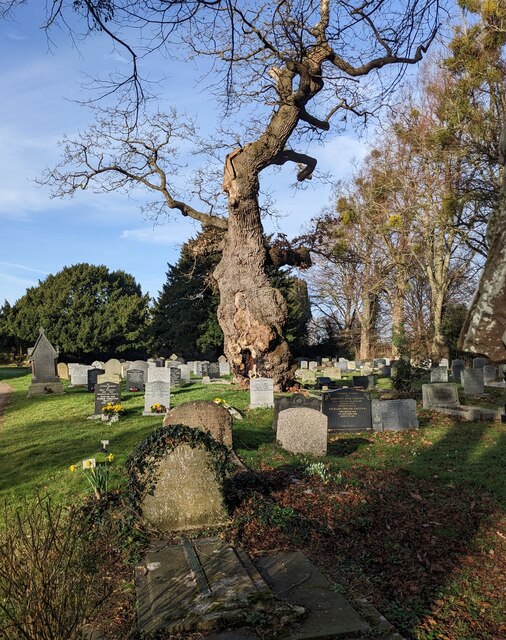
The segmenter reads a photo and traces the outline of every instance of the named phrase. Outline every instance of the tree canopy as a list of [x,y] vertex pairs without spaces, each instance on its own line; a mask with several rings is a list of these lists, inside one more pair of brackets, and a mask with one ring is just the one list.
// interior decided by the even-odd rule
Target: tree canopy
[[111,271],[106,267],[81,263],[63,269],[55,275],[50,275],[36,286],[28,289],[26,293],[9,311],[8,326],[11,335],[15,335],[25,347],[32,345],[37,337],[40,327],[44,328],[49,340],[68,356],[82,357],[86,354],[118,354],[143,348],[146,343],[149,313],[148,308],[149,297],[142,294],[140,287],[132,276],[122,271]]

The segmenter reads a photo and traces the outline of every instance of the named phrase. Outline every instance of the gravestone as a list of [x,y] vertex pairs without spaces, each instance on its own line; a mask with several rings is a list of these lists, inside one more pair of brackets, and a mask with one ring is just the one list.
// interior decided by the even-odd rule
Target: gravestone
[[485,358],[479,357],[477,357],[473,359],[473,369],[483,369],[483,367],[487,364],[488,360]]
[[356,365],[355,361],[347,361],[347,369],[350,370],[355,370],[356,366]]
[[142,391],[144,390],[144,373],[141,369],[137,369],[129,368],[126,373],[126,387],[127,391],[131,391],[135,389]]
[[128,370],[131,366],[131,361],[124,361],[126,362],[121,362],[121,372],[120,374],[123,379],[127,378],[126,377],[126,374]]
[[225,355],[222,355],[218,357],[218,362],[223,364],[227,362],[227,359]]
[[156,404],[159,404],[163,406],[168,410],[170,405],[170,382],[162,381],[154,381],[145,383],[144,410],[142,415],[147,416],[159,415],[151,411],[151,407]]
[[201,361],[194,361],[193,366],[193,372],[195,376],[201,377],[202,375],[202,365]]
[[96,360],[90,365],[94,368],[103,369],[104,367],[104,362]]
[[169,359],[172,361],[176,361],[178,360],[178,356],[176,354],[172,354]]
[[449,362],[447,358],[442,358],[439,363],[439,367],[444,367],[448,368],[449,366]]
[[296,393],[289,396],[280,396],[274,399],[274,409],[273,430],[277,431],[277,421],[279,413],[282,411],[293,408],[308,408],[321,411],[321,397],[306,395]]
[[276,438],[283,449],[292,453],[299,454],[307,454],[315,456],[324,456],[327,452],[327,445],[328,419],[326,415],[314,409],[308,408],[290,408],[280,412],[278,416]]
[[121,376],[118,374],[112,374],[102,373],[97,376],[97,382],[100,383],[109,382],[113,383],[118,384],[121,382]]
[[362,376],[353,376],[352,380],[353,384],[353,387],[366,389],[370,389],[374,388],[374,375],[364,375]]
[[495,366],[491,365],[485,365],[483,368],[484,383],[487,384],[488,382],[492,382],[495,381],[497,375],[497,371]]
[[232,417],[226,408],[214,402],[202,401],[196,401],[185,403],[172,408],[165,416],[163,423],[164,426],[168,426],[180,424],[205,432],[212,436],[217,442],[231,448],[233,444],[232,437]]
[[273,384],[273,380],[269,378],[252,378],[250,381],[250,407],[251,409],[267,407],[274,407]]
[[97,381],[98,376],[104,373],[104,369],[97,368],[93,368],[88,370],[87,375],[88,375],[87,388],[88,392],[94,392]]
[[160,357],[158,359],[157,357],[155,361],[157,367],[164,367],[165,365],[165,359]]
[[467,395],[480,395],[484,394],[484,374],[482,368],[477,368],[473,369],[467,369],[462,372],[461,377],[464,393]]
[[57,373],[58,377],[62,380],[67,380],[69,379],[69,375],[68,364],[62,362],[57,364]]
[[399,431],[419,428],[416,409],[416,401],[412,399],[397,399],[395,400],[372,400],[372,426],[375,431],[389,431],[387,430]]
[[212,455],[205,447],[196,445],[193,449],[189,444],[183,443],[170,450],[157,462],[152,481],[152,489],[143,496],[139,506],[143,519],[156,529],[162,532],[182,531],[220,525],[227,522],[227,515],[223,505],[222,487],[212,466]]
[[146,361],[140,360],[136,360],[132,362],[130,367],[131,369],[142,370],[144,375],[144,383],[148,382],[147,381],[147,374],[149,367],[149,366]]
[[209,377],[209,364],[210,363],[202,361],[200,366],[201,374],[202,377]]
[[348,364],[347,360],[341,360],[337,363],[336,368],[339,369],[341,372],[349,370],[348,369]]
[[169,382],[170,382],[171,387],[180,387],[182,383],[182,379],[180,367],[179,369],[179,365],[178,367],[170,367],[168,370],[170,374]]
[[79,364],[71,369],[69,368],[70,373],[71,377],[71,386],[87,386],[88,382],[88,371],[93,368],[88,365],[83,365]]
[[331,378],[327,376],[318,376],[316,379],[316,384],[317,388],[321,390],[321,389],[326,388],[328,389],[332,382]]
[[343,388],[330,392],[324,392],[322,396],[322,411],[328,418],[328,429],[343,432],[359,432],[372,428],[371,405],[371,401],[368,394],[357,389]]
[[448,368],[440,366],[435,368],[431,369],[430,374],[430,383],[448,382]]
[[158,367],[148,368],[147,377],[147,383],[152,382],[161,381],[165,382],[170,383],[171,379],[171,373],[170,369]]
[[423,384],[422,387],[423,409],[431,409],[439,407],[455,407],[459,405],[458,389],[456,383],[439,383],[435,384]]
[[103,415],[101,410],[109,401],[113,404],[120,404],[121,400],[120,383],[105,382],[101,383],[97,382],[95,386],[95,410],[94,412],[96,416]]
[[301,360],[300,363],[300,368],[303,369],[308,369],[308,366],[309,364],[307,360]]
[[226,362],[220,362],[219,364],[219,368],[220,376],[225,376],[230,375],[230,365]]
[[452,374],[453,379],[460,383],[461,381],[461,374],[462,372],[465,368],[465,364],[464,360],[460,359],[453,359],[452,362],[451,366]]
[[218,380],[220,377],[220,366],[218,362],[213,362],[208,364],[208,375],[211,380]]
[[337,378],[337,372],[339,371],[334,368],[329,368],[328,366],[322,370],[324,371],[322,372],[324,377],[333,378]]
[[121,371],[122,367],[121,362],[117,359],[113,358],[104,363],[103,367],[105,371],[105,374],[110,375],[108,374],[121,376]]
[[187,384],[189,384],[191,379],[190,372],[191,370],[189,365],[185,364],[180,364],[179,369],[181,373],[181,379],[182,383]]
[[300,378],[303,384],[304,383],[312,383],[316,382],[316,372],[308,369],[301,369],[300,372]]
[[58,350],[53,347],[46,336],[43,329],[41,327],[38,337],[34,346],[28,353],[32,368],[32,374],[31,383],[28,389],[28,396],[51,394],[60,394],[64,393],[63,384],[58,376],[57,367]]
[[314,371],[316,371],[318,367],[318,362],[316,361],[310,361],[308,364],[308,366],[309,370]]
[[391,375],[391,367],[388,365],[383,365],[379,367],[379,376],[382,377],[390,377]]

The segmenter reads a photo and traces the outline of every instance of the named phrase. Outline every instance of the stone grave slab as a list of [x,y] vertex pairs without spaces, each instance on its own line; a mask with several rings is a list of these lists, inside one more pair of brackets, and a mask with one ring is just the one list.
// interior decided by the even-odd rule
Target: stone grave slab
[[191,380],[191,374],[190,376],[191,371],[190,366],[187,364],[182,364],[178,366],[181,373],[181,379],[182,383],[187,384],[189,384]]
[[97,368],[93,368],[88,370],[87,375],[88,375],[87,390],[91,393],[95,391],[95,387],[97,383],[98,378],[101,374],[105,373],[104,369]]
[[46,336],[43,329],[40,329],[39,335],[33,348],[29,350],[29,358],[31,362],[32,370],[32,374],[31,383],[28,389],[28,398],[35,395],[54,394],[61,394],[64,392],[63,385],[58,375],[57,366],[58,350],[53,347]]
[[233,420],[228,410],[214,402],[202,401],[193,401],[195,402],[184,403],[173,408],[166,414],[163,423],[164,426],[182,424],[209,433],[214,439],[228,447],[232,448],[232,426]]
[[483,372],[484,380],[485,384],[495,381],[497,375],[497,371],[495,366],[491,365],[485,365],[483,368]]
[[309,364],[307,360],[301,360],[300,363],[300,368],[303,369],[308,369],[308,364]]
[[371,400],[368,393],[357,389],[344,388],[333,391],[322,393],[322,411],[328,418],[328,429],[343,432],[358,432],[367,430],[372,428]]
[[155,359],[156,365],[158,367],[164,367],[165,365],[165,359],[161,357]]
[[483,368],[488,362],[489,361],[485,358],[480,357],[474,358],[472,363],[473,365],[473,369],[483,369]]
[[318,367],[318,362],[316,361],[309,361],[308,366],[309,370],[316,371]]
[[250,409],[269,407],[274,407],[273,380],[269,378],[252,378],[250,381]]
[[247,555],[241,549],[228,545],[224,541],[212,538],[193,540],[183,537],[182,544],[172,545],[160,541],[152,545],[135,572],[138,604],[138,628],[141,635],[174,634],[202,630],[208,631],[221,626],[235,626],[246,621],[257,608],[266,618],[277,622],[281,615],[294,623],[303,614],[304,609],[275,599],[271,591]]
[[462,372],[461,377],[464,393],[467,395],[484,395],[484,377],[483,368],[466,369]]
[[390,377],[391,375],[391,367],[388,365],[380,365],[378,372],[380,377]]
[[412,429],[417,429],[419,425],[418,422],[416,408],[416,401],[413,399],[398,399],[394,400],[372,400],[372,426],[375,431],[400,431]]
[[222,355],[218,357],[218,362],[221,363],[226,363],[227,361],[227,359],[225,355]]
[[141,360],[137,360],[132,362],[130,368],[133,369],[142,370],[144,373],[144,383],[148,382],[147,381],[147,372],[149,368],[149,366],[146,361]]
[[151,407],[155,404],[159,404],[166,407],[167,411],[170,405],[170,382],[156,380],[158,381],[148,382],[145,385],[144,410],[142,415],[147,416],[156,416],[161,414],[151,412]]
[[459,405],[459,401],[457,385],[456,383],[438,383],[434,384],[423,384],[422,387],[423,409],[432,409],[440,407],[454,407]]
[[276,437],[281,447],[287,451],[297,454],[309,454],[315,456],[324,456],[327,452],[328,419],[326,415],[317,410],[309,408],[290,408],[280,412],[278,416]]
[[180,367],[178,366],[176,367],[169,367],[171,368],[165,370],[170,373],[170,383],[171,387],[181,387],[182,383],[182,379]]
[[83,365],[79,364],[71,369],[69,364],[69,370],[71,377],[71,386],[87,386],[88,380],[88,370],[92,369],[92,367],[88,365]]
[[140,505],[143,519],[160,531],[165,532],[189,530],[225,524],[229,520],[223,504],[221,489],[211,465],[211,454],[204,448],[200,446],[193,448],[187,444],[180,444],[167,454],[157,465],[153,491],[144,495]]
[[91,366],[94,368],[104,369],[104,362],[96,360],[97,361],[92,362]]
[[440,366],[435,368],[431,369],[430,374],[430,383],[438,383],[442,382],[444,383],[448,382],[448,368]]
[[220,377],[220,366],[218,362],[213,362],[208,364],[208,374],[210,379],[213,380],[218,380]]
[[220,376],[225,376],[230,375],[230,366],[228,362],[220,362],[219,365]]
[[202,375],[202,362],[200,361],[194,361],[193,366],[193,372],[195,376],[201,377]]
[[454,359],[451,364],[451,368],[452,374],[453,379],[460,383],[461,381],[461,376],[462,372],[465,368],[465,364],[464,360],[460,359]]
[[141,369],[129,368],[126,373],[126,391],[132,391],[133,389],[137,389],[140,391],[144,391],[144,371]]
[[121,381],[121,377],[119,374],[103,373],[97,376],[97,382],[101,383],[108,382],[115,383],[119,384]]
[[302,606],[307,610],[307,616],[298,629],[291,631],[289,636],[290,640],[324,640],[344,638],[357,638],[371,631],[371,627],[365,620],[345,599],[342,595],[332,590],[329,582],[316,566],[300,551],[288,551],[260,559],[257,563],[258,569],[274,593],[285,602]]
[[94,416],[102,416],[101,408],[109,402],[115,404],[119,404],[121,400],[120,384],[111,382],[97,382],[95,386],[95,397]]

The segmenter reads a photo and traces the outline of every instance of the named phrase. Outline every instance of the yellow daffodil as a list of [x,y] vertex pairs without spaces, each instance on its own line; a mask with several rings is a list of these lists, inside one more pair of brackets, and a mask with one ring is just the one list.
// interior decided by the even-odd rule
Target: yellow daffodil
[[106,459],[108,462],[112,462],[114,460],[114,456],[112,453],[108,455]]
[[218,397],[214,399],[214,402],[218,404],[225,402],[220,398]]
[[77,466],[75,465],[71,465],[69,468],[69,469],[71,472],[75,472],[77,470]]

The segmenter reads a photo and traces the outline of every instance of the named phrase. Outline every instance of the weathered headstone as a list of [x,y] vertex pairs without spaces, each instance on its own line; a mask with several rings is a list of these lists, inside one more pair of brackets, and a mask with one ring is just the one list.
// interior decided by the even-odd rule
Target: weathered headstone
[[190,374],[191,370],[189,365],[187,364],[182,364],[178,367],[181,373],[181,381],[186,384],[189,384],[191,379],[191,375]]
[[164,418],[163,425],[168,426],[180,424],[209,433],[216,441],[228,447],[232,447],[232,417],[226,408],[214,402],[202,401],[195,401],[176,406],[169,411]]
[[227,359],[225,355],[222,355],[218,357],[218,362],[221,363],[226,363],[227,361]]
[[487,364],[488,360],[485,358],[479,357],[477,357],[473,359],[473,369],[483,369],[483,367]]
[[140,360],[136,360],[132,362],[130,367],[131,369],[142,370],[144,374],[144,383],[148,382],[147,381],[147,374],[149,367],[149,366],[146,361]]
[[308,369],[308,364],[309,364],[307,360],[301,360],[300,363],[300,368],[303,369]]
[[466,369],[461,373],[461,378],[465,395],[480,395],[484,394],[484,379],[483,368]]
[[123,362],[122,360],[121,365],[121,378],[125,379],[126,378],[126,374],[128,370],[131,366],[132,362],[131,361],[127,361]]
[[172,361],[174,361],[178,360],[178,355],[173,353],[170,357],[169,359]]
[[220,362],[219,364],[219,368],[220,376],[225,376],[230,375],[230,365],[226,362]]
[[191,447],[189,444],[183,443],[168,451],[162,458],[158,460],[150,482],[151,490],[146,492],[142,498],[140,505],[142,516],[151,526],[162,532],[182,531],[219,525],[227,522],[227,515],[223,505],[222,487],[212,466],[212,454],[202,446]]
[[195,376],[201,377],[202,375],[202,362],[200,361],[194,361],[193,366],[193,372]]
[[121,376],[121,371],[122,367],[121,362],[117,359],[113,358],[104,363],[104,369],[106,374],[118,375]]
[[497,375],[497,371],[495,366],[491,365],[485,365],[483,368],[484,383],[487,384],[487,383],[495,381]]
[[62,362],[57,364],[57,373],[58,377],[62,380],[68,380],[69,378],[69,373],[68,366],[66,363]]
[[90,365],[94,368],[103,369],[104,367],[104,362],[96,360]]
[[95,391],[95,387],[97,383],[98,376],[104,373],[104,369],[97,368],[93,368],[88,370],[87,374],[88,376],[87,386],[87,390],[91,393]]
[[390,377],[391,375],[391,367],[388,365],[381,365],[378,370],[380,378],[381,377]]
[[156,404],[160,404],[168,411],[170,404],[170,383],[163,381],[154,381],[145,383],[144,410],[143,415],[157,415],[156,413],[152,412],[151,407]]
[[423,384],[422,387],[423,409],[431,409],[439,407],[454,407],[459,405],[459,401],[457,385],[456,383],[439,383],[435,384]]
[[165,359],[161,357],[155,359],[156,365],[158,367],[164,367],[165,365]]
[[281,446],[287,451],[297,454],[308,454],[316,456],[324,456],[327,452],[327,445],[328,419],[326,415],[314,409],[308,408],[290,408],[280,412],[278,416],[276,437]]
[[209,377],[209,363],[204,361],[202,361],[200,366],[201,372],[202,377]]
[[440,362],[439,363],[439,367],[444,367],[448,368],[449,366],[449,362],[447,358],[441,358]]
[[46,336],[43,329],[40,329],[39,335],[33,348],[29,350],[29,356],[32,367],[32,376],[31,383],[28,390],[28,396],[51,394],[60,394],[64,393],[63,384],[58,376],[57,367],[58,350],[53,347]]
[[448,368],[440,366],[435,368],[431,369],[430,374],[430,383],[448,382]]
[[104,382],[102,383],[98,382],[95,386],[95,415],[101,415],[102,411],[102,407],[109,403],[116,404],[120,404],[121,400],[120,383]]
[[347,371],[348,369],[348,361],[346,360],[341,360],[337,363],[336,368],[338,369],[342,372],[343,371]]
[[343,388],[337,390],[323,393],[322,398],[322,411],[328,418],[328,429],[345,432],[357,432],[366,430],[372,428],[371,407],[370,395],[357,389]]
[[252,378],[250,381],[250,408],[272,407],[274,406],[273,385],[273,380],[269,378]]
[[182,379],[180,367],[179,366],[177,367],[170,367],[168,370],[170,374],[170,378],[169,380],[171,387],[180,387],[182,383]]
[[103,374],[98,374],[97,379],[97,383],[111,382],[112,383],[119,384],[121,381],[121,377],[119,374],[105,373],[101,373]]
[[277,419],[280,412],[292,408],[308,408],[321,411],[321,397],[306,395],[296,393],[289,396],[280,396],[274,399],[274,409],[273,430],[277,431]]
[[136,388],[139,392],[144,390],[144,371],[140,369],[129,368],[126,373],[126,387],[127,391],[132,391]]
[[399,431],[419,428],[416,409],[416,401],[412,399],[397,399],[395,400],[372,400],[372,426],[375,431],[385,431],[390,430]]
[[147,377],[147,382],[163,381],[164,382],[170,383],[171,378],[171,374],[170,369],[158,367],[148,368]]
[[218,380],[220,377],[220,366],[218,362],[213,362],[208,364],[208,374],[211,380]]
[[71,369],[69,368],[70,373],[71,377],[71,386],[87,386],[88,382],[88,370],[92,369],[92,367],[88,365],[83,365],[79,364]]
[[464,360],[460,359],[454,359],[451,364],[451,368],[452,374],[453,379],[460,383],[461,381],[461,374],[462,372],[465,368],[465,364]]
[[318,367],[318,362],[316,361],[310,361],[308,364],[308,366],[309,370],[316,371]]

